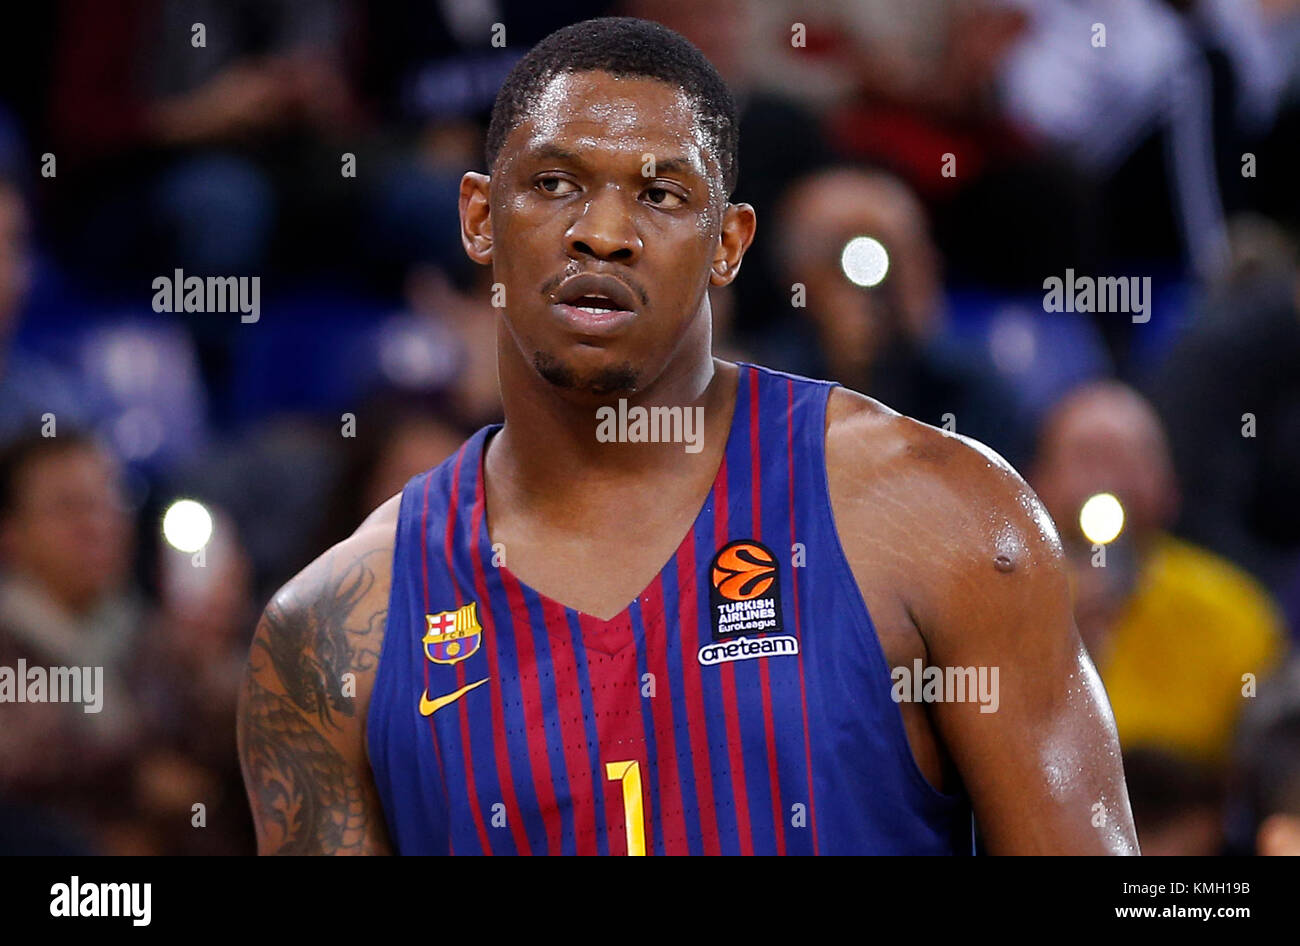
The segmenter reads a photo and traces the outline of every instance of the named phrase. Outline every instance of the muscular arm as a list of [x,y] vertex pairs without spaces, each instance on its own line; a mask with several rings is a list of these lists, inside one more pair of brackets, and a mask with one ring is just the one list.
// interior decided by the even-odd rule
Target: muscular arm
[[970,794],[987,848],[993,853],[1056,854],[1138,853],[1113,716],[1100,680],[1075,626],[1060,544],[1053,524],[1034,494],[1007,466],[984,470],[985,485],[972,490],[981,512],[943,557],[942,594],[922,595],[916,607],[918,627],[935,665],[998,667],[999,688],[997,711],[985,713],[978,703],[941,703],[934,706],[933,721]]
[[261,854],[390,854],[382,810],[371,777],[365,747],[365,714],[383,637],[390,577],[396,497],[381,507],[352,537],[331,549],[283,587],[267,606],[255,633],[241,690],[238,714],[239,754]]
[[1062,552],[1054,525],[1029,487],[1005,462],[979,445],[877,410],[876,415],[848,422],[849,433],[873,445],[875,486],[848,509],[874,509],[866,534],[890,549],[904,618],[919,637],[926,665],[997,670],[997,710],[975,700],[929,704],[929,724],[968,792],[988,851],[1003,854],[1102,854],[1138,852],[1113,718],[1104,690],[1074,624]]

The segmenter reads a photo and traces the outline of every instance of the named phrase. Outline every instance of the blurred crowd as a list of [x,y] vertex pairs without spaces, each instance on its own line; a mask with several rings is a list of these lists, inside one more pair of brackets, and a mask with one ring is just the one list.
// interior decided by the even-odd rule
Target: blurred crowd
[[[499,419],[488,272],[469,263],[460,247],[456,196],[461,173],[483,169],[482,136],[498,84],[533,43],[565,23],[611,13],[656,19],[695,42],[729,82],[741,111],[740,181],[733,198],[756,206],[759,233],[735,285],[712,292],[716,353],[842,382],[923,421],[980,439],[1017,465],[1063,533],[1078,623],[1114,706],[1140,838],[1146,853],[1300,853],[1300,469],[1300,0],[583,0],[542,6],[517,0],[57,0],[7,11],[0,58],[0,666],[102,666],[103,712],[68,704],[0,702],[0,852],[250,853],[255,849],[234,748],[234,711],[240,670],[258,612],[272,591],[480,425]],[[152,280],[174,274],[260,277],[261,314],[154,312]],[[1121,312],[1045,311],[1044,280],[1068,274],[1152,279],[1149,320]],[[163,537],[162,516],[181,497],[199,501],[213,516],[211,539],[197,553]],[[889,254],[886,277],[870,287],[849,280],[841,253],[854,236],[875,238]],[[1080,512],[1092,496],[1116,496],[1125,524],[1113,541],[1098,541]]]

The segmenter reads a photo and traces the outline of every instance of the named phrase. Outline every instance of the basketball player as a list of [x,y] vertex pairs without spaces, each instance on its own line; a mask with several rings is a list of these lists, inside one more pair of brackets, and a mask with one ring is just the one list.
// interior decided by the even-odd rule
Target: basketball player
[[[1137,849],[1110,706],[1073,623],[1058,534],[1033,493],[1006,463],[981,445],[913,421],[847,389],[711,357],[708,287],[730,284],[756,231],[753,207],[727,202],[737,177],[737,111],[722,81],[696,48],[663,26],[611,17],[556,31],[520,61],[499,92],[487,139],[488,174],[466,173],[459,196],[463,246],[505,291],[496,340],[506,424],[480,430],[443,464],[419,476],[275,595],[257,628],[239,712],[241,755],[262,853],[651,854],[971,853],[974,821],[991,853],[1135,853]],[[660,409],[655,443],[637,409]]]

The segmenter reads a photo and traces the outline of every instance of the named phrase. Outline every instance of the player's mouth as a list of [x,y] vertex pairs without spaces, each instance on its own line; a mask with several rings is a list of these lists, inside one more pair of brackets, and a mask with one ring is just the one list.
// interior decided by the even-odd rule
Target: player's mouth
[[572,329],[582,334],[593,335],[611,335],[637,316],[637,299],[632,290],[617,277],[592,274],[581,274],[565,280],[555,292],[552,310]]

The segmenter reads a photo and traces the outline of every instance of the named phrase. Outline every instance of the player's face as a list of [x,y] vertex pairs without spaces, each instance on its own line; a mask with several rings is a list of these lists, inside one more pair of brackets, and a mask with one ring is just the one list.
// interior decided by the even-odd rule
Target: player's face
[[[720,248],[724,199],[721,179],[691,100],[678,89],[659,81],[585,72],[555,76],[528,117],[507,138],[491,182],[491,255],[495,281],[505,287],[505,323],[521,357],[549,382],[561,388],[598,395],[632,392],[655,381],[678,351],[698,347],[708,356],[707,288],[727,250]],[[681,344],[688,335],[699,344]]]

